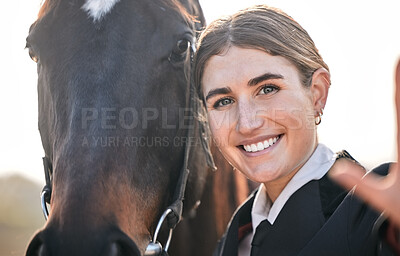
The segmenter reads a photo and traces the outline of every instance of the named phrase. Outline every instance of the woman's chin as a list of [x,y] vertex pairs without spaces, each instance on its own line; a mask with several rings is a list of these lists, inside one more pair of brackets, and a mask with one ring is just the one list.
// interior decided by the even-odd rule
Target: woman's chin
[[258,170],[254,170],[253,168],[252,172],[246,173],[245,174],[249,179],[255,182],[262,183],[268,183],[278,179],[282,176],[279,171],[276,170],[278,169],[270,170],[266,169]]

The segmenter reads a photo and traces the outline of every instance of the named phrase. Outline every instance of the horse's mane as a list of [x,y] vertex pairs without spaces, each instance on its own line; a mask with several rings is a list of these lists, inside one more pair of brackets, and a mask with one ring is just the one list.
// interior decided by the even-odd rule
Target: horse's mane
[[40,19],[48,13],[59,1],[55,0],[43,0],[41,4],[41,7],[39,11],[37,19],[39,20]]

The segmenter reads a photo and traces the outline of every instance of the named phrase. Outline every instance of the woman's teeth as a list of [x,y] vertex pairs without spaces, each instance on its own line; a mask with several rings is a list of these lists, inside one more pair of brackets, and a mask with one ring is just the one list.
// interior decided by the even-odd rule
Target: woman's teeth
[[275,136],[277,137],[271,138],[262,142],[259,142],[255,144],[245,145],[243,145],[244,149],[248,152],[255,152],[263,150],[271,146],[276,143],[276,142],[279,138],[279,136]]

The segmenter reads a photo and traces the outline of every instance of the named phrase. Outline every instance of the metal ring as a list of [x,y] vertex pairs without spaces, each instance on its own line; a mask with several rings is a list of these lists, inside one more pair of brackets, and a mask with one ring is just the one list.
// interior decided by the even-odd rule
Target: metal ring
[[43,192],[42,190],[41,197],[41,204],[43,213],[46,221],[47,221],[49,213],[48,209],[47,208],[46,199],[45,199],[47,195],[48,191],[44,190]]
[[[158,235],[161,229],[163,223],[168,215],[169,214],[174,211],[171,210],[173,209],[168,208],[162,215],[160,218],[158,223],[154,234],[153,239],[150,243],[156,243],[157,241]],[[169,248],[172,237],[173,230],[174,229],[170,228],[168,238],[166,242],[165,246],[163,249],[166,253],[168,249]]]
[[169,235],[166,243],[164,249],[165,252],[167,252],[170,245],[170,243],[172,239],[173,229],[171,228],[169,232]]
[[172,211],[169,207],[162,215],[160,218],[155,231],[153,238],[153,242],[156,242],[157,240],[158,235],[162,225],[166,218],[168,214],[172,212]]

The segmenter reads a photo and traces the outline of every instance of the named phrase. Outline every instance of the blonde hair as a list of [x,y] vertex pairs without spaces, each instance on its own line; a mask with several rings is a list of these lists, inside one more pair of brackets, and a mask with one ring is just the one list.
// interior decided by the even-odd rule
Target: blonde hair
[[207,62],[212,56],[222,54],[232,46],[262,50],[272,55],[285,57],[293,64],[295,65],[300,73],[303,85],[307,87],[311,84],[312,74],[318,69],[322,67],[329,71],[329,68],[320,55],[313,41],[305,30],[295,21],[285,13],[278,9],[269,7],[265,5],[258,5],[242,10],[230,16],[223,17],[212,22],[202,33],[198,41],[198,48],[194,63],[194,80],[195,84],[201,93],[201,81],[204,69]]

